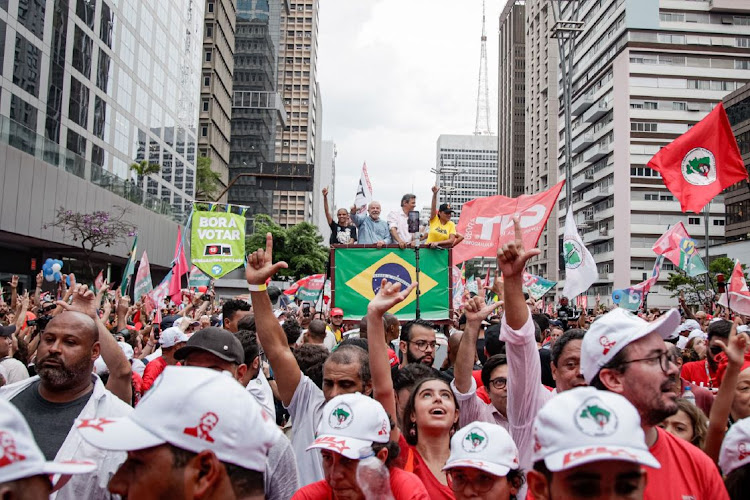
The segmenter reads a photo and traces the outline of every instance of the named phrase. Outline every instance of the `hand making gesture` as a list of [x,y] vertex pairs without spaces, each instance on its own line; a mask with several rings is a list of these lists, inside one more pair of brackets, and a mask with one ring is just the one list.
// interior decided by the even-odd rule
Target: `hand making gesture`
[[382,279],[380,288],[377,294],[370,302],[368,306],[368,314],[372,313],[381,317],[394,306],[406,299],[411,292],[416,287],[416,283],[411,283],[407,288],[402,291],[400,283],[390,283],[385,278]]
[[270,232],[266,234],[266,248],[257,250],[248,256],[246,270],[246,279],[249,285],[263,285],[271,277],[276,274],[279,270],[288,268],[287,262],[279,261],[274,264],[272,256],[273,248],[273,238]]
[[65,301],[57,301],[57,305],[65,311],[78,312],[82,313],[90,317],[96,321],[98,318],[98,310],[94,293],[85,285],[81,284],[76,284],[71,287],[71,303],[69,304]]
[[465,307],[466,323],[473,326],[478,325],[504,303],[499,301],[488,304],[485,303],[486,294],[485,289],[481,283],[481,279],[476,278],[478,294],[468,300]]
[[529,309],[525,302],[523,291],[523,275],[526,263],[531,258],[540,254],[540,249],[525,250],[523,242],[523,235],[518,217],[514,216],[513,220],[515,233],[515,240],[505,244],[497,253],[497,265],[502,273],[504,290],[503,296],[505,303],[505,318],[508,326],[517,331],[525,324],[529,317]]

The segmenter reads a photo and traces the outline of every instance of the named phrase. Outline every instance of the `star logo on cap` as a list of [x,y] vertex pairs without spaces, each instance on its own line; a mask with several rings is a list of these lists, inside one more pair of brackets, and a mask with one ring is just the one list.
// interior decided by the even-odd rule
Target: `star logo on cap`
[[78,427],[80,429],[87,428],[91,428],[96,430],[100,432],[104,432],[104,426],[108,424],[114,423],[116,421],[105,418],[95,418],[93,419],[88,419],[82,420]]
[[615,346],[617,342],[615,341],[610,341],[607,336],[604,336],[600,337],[599,341],[603,348],[603,355],[607,355],[611,349]]
[[17,452],[15,441],[12,435],[8,432],[0,431],[0,467],[8,466],[13,463],[25,460],[26,457]]

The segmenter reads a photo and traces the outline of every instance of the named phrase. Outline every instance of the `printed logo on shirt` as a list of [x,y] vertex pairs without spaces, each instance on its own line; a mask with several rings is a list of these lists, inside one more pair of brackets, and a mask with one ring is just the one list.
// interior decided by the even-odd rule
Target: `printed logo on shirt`
[[17,452],[15,441],[12,435],[8,432],[0,431],[0,452],[3,452],[0,456],[0,467],[7,466],[13,463],[25,460],[26,457]]
[[471,428],[462,442],[462,446],[465,451],[473,453],[483,450],[488,445],[488,437],[482,429],[478,427]]
[[585,434],[592,436],[607,436],[613,434],[617,429],[618,422],[616,414],[597,397],[588,398],[576,411],[574,420],[577,427]]
[[600,337],[599,341],[603,348],[603,355],[607,355],[612,348],[616,345],[616,341],[610,341],[607,336],[603,336],[601,337]]
[[196,427],[188,427],[183,430],[184,434],[212,443],[214,442],[214,438],[210,434],[219,422],[219,418],[214,412],[207,412],[201,416],[200,421]]
[[336,429],[342,429],[347,427],[353,422],[353,413],[351,408],[345,402],[337,406],[332,412],[329,417],[329,427]]
[[738,448],[738,460],[741,461],[749,457],[750,457],[750,450],[747,450],[746,443],[738,443],[737,450]]
[[96,430],[100,432],[104,432],[103,426],[116,422],[114,420],[110,420],[106,418],[95,418],[93,419],[88,419],[82,420],[78,426],[79,429],[87,428],[91,428]]

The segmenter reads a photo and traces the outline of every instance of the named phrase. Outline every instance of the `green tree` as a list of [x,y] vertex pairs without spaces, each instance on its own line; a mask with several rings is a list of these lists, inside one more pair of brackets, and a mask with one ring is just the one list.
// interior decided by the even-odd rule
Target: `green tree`
[[139,162],[135,162],[130,165],[130,170],[136,172],[139,177],[143,177],[150,174],[154,174],[160,172],[161,166],[157,163],[151,163],[146,160],[143,160]]
[[221,180],[220,175],[211,169],[211,158],[200,155],[197,159],[196,174],[196,182],[195,199],[198,201],[214,201],[214,198],[221,186]]
[[[664,287],[672,293],[671,297],[675,297],[683,293],[687,304],[692,305],[706,304],[710,302],[714,295],[717,285],[716,275],[720,273],[725,276],[725,281],[728,281],[734,267],[734,261],[726,257],[720,257],[711,260],[709,266],[710,290],[706,291],[706,282],[705,275],[701,275],[696,277],[689,277],[685,272],[680,269],[670,273],[668,282]],[[743,264],[743,273],[745,268]]]
[[249,253],[265,246],[265,236],[268,232],[272,233],[274,246],[273,251],[275,261],[284,260],[290,267],[281,271],[279,275],[293,277],[297,279],[314,274],[324,273],[329,251],[322,245],[323,238],[315,226],[306,222],[300,223],[287,229],[283,228],[265,214],[259,214],[255,216],[253,233],[246,238],[246,248]]

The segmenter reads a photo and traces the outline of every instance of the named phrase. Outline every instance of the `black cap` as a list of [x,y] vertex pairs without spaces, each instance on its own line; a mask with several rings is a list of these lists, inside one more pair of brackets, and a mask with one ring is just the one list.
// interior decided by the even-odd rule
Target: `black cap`
[[440,212],[449,213],[453,213],[453,210],[450,204],[446,203],[440,205],[439,210]]
[[203,351],[208,352],[216,356],[225,361],[240,364],[244,363],[244,351],[241,343],[235,335],[227,330],[215,327],[208,327],[194,333],[183,347],[177,350],[174,355],[175,359],[184,360],[191,353],[197,351]]
[[16,326],[14,325],[2,326],[0,324],[0,337],[11,337],[12,335],[16,330]]
[[183,316],[179,315],[170,315],[165,317],[164,317],[160,323],[160,327],[161,331],[163,331],[173,326],[175,321]]

